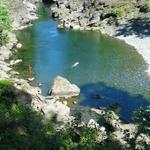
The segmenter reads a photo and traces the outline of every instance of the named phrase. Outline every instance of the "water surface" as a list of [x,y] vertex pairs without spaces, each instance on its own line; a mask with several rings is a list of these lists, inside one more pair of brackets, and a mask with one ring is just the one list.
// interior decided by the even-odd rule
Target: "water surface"
[[[49,18],[45,12],[47,10],[42,8],[40,11],[42,14],[39,20],[35,21],[33,26],[21,31],[17,33],[19,39],[23,45],[23,48],[19,51],[15,57],[23,59],[23,63],[15,69],[19,70],[23,76],[29,76],[27,71],[28,65],[32,65],[37,83],[42,83],[42,89],[43,95],[47,95],[52,83],[52,79],[58,75],[65,77],[73,83],[77,84],[81,89],[80,99],[76,107],[80,106],[89,107],[107,106],[111,104],[118,103],[122,108],[121,115],[126,119],[130,119],[132,111],[140,106],[145,106],[149,104],[150,96],[150,78],[145,72],[148,67],[141,55],[138,54],[135,49],[121,41],[105,35],[103,35],[98,32],[90,32],[65,30],[61,30],[57,29],[57,22]],[[97,94],[101,94],[101,99],[97,99],[92,96]],[[73,68],[72,65],[77,62],[80,64]]]

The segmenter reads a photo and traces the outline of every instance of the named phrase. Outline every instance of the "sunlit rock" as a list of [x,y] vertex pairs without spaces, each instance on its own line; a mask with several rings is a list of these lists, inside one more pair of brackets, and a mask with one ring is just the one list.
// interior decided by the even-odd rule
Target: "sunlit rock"
[[50,95],[54,96],[63,97],[67,98],[77,96],[80,94],[80,90],[79,87],[78,87],[74,84],[72,84],[66,79],[60,76],[58,76],[54,79],[51,90],[50,91]]

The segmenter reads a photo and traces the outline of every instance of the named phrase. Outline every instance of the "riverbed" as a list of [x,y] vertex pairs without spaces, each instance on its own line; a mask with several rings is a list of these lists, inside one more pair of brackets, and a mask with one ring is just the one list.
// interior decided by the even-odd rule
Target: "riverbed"
[[14,69],[20,72],[23,77],[28,77],[28,73],[27,69],[30,64],[32,66],[35,78],[34,84],[37,85],[40,83],[43,95],[47,95],[52,83],[53,78],[59,75],[64,77],[73,83],[77,84],[80,87],[81,91],[80,97],[76,105],[72,106],[75,108],[107,107],[114,104],[117,104],[121,106],[121,114],[124,119],[130,120],[132,112],[140,106],[146,107],[150,102],[150,78],[146,71],[148,66],[141,55],[139,55],[135,49],[124,42],[108,36],[104,35],[99,32],[89,31],[76,31],[61,29],[57,29],[57,22],[49,17],[47,8],[41,7],[39,11],[40,18],[34,22],[32,26],[16,33],[19,40],[23,45],[23,46],[14,57],[23,59],[23,62]]

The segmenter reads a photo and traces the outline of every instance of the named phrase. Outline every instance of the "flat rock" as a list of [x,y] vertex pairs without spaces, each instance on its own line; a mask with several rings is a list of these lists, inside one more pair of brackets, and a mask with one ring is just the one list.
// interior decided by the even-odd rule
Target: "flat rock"
[[56,76],[58,77],[54,78],[51,90],[50,91],[50,95],[54,96],[63,97],[67,98],[77,96],[80,94],[80,90],[79,87],[78,87],[74,84],[72,84],[66,79],[60,76]]

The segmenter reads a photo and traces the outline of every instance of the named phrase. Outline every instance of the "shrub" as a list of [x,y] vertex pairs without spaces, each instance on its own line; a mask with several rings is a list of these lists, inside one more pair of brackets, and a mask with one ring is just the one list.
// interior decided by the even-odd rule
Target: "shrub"
[[9,9],[10,11],[9,5],[5,0],[1,0],[0,5],[0,31],[5,30],[11,29],[10,28],[10,14]]
[[10,11],[9,5],[5,0],[1,0],[0,3],[0,45],[1,45],[6,43],[8,39],[7,38],[7,34],[5,33],[4,35],[3,31],[5,30],[9,30],[11,26],[10,13],[9,9]]
[[136,111],[134,113],[134,117],[133,118],[135,122],[139,125],[139,132],[140,132],[150,135],[150,106],[149,106],[145,109],[141,107]]
[[90,149],[95,150],[100,149],[100,145],[96,142],[97,134],[97,130],[93,128],[85,127],[83,130],[83,131],[80,138],[79,149],[84,150],[92,150]]
[[114,7],[113,12],[117,17],[121,17],[125,14],[126,10],[124,6],[116,6],[118,7]]
[[125,13],[129,11],[133,6],[130,4],[126,4],[128,5],[118,6],[114,7],[112,11],[115,16],[116,14],[116,17],[123,17],[121,16],[125,15]]
[[[54,130],[52,125],[50,121],[46,124],[42,124],[42,118],[41,114],[29,108],[23,106],[17,101],[17,97],[15,97],[11,95],[5,95],[1,96],[0,94],[0,149],[7,150],[21,149],[22,150],[32,149],[41,150],[48,150],[51,144],[50,137],[54,134]],[[2,88],[4,93],[7,92],[12,83],[10,81],[4,80],[5,81],[0,81],[0,89]],[[7,103],[8,97],[12,100],[8,103],[12,102],[9,106]]]
[[5,90],[9,88],[13,85],[12,81],[8,80],[0,80],[0,88],[1,90]]
[[150,12],[150,3],[146,3],[144,6],[144,10],[147,12]]

